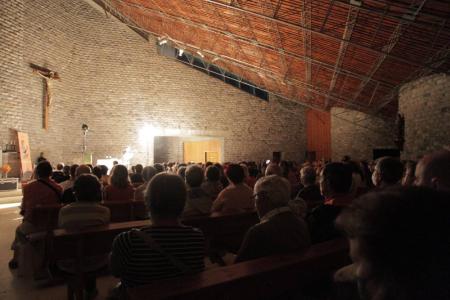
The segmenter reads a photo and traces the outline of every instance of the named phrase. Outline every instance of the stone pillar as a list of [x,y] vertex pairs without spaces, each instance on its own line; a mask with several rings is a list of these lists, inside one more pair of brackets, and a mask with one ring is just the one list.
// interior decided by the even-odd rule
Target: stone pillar
[[406,84],[401,87],[399,94],[399,111],[404,115],[405,121],[405,143],[402,158],[407,159],[416,159],[424,154],[450,145],[450,76],[443,74],[434,74],[436,75],[427,76]]

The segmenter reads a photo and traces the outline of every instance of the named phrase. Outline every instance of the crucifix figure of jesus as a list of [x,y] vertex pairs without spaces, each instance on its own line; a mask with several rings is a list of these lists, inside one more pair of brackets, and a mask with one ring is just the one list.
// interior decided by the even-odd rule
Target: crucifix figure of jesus
[[46,131],[48,128],[49,111],[52,103],[52,93],[51,95],[52,90],[51,88],[53,79],[54,80],[59,80],[60,78],[57,72],[52,71],[45,68],[40,67],[33,65],[30,66],[33,68],[33,73],[34,73],[42,77],[44,81],[44,85],[43,114],[43,127]]

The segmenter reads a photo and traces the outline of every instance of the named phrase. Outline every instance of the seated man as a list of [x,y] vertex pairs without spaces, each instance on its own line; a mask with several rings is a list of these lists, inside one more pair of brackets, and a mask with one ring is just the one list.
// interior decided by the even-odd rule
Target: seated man
[[450,219],[448,215],[450,208],[449,194],[423,187],[391,187],[375,193],[369,193],[356,200],[350,208],[342,213],[336,221],[338,226],[344,230],[350,241],[350,254],[354,264],[339,271],[335,276],[337,281],[355,280],[362,299],[392,300],[418,300],[427,299],[440,300],[449,299],[450,293],[449,281],[450,277]]
[[275,175],[282,176],[283,174],[282,168],[276,163],[271,163],[266,167],[265,172],[265,176]]
[[288,202],[290,198],[290,184],[288,180],[282,177],[275,175],[269,175],[258,180],[254,188],[256,205],[256,209],[260,218],[261,222],[250,228],[246,235],[236,258],[235,262],[240,262],[279,253],[290,252],[301,252],[307,249],[310,245],[310,238],[306,224],[303,220],[296,217],[288,206]]
[[[89,174],[83,174],[78,176],[74,183],[73,190],[76,200],[75,202],[65,206],[60,210],[58,222],[60,227],[71,230],[80,230],[88,227],[108,224],[110,220],[110,212],[108,208],[99,204],[102,196],[101,191],[101,184],[96,176]],[[88,272],[97,270],[107,265],[109,260],[104,256],[97,257],[86,257],[83,262],[82,267],[83,271]],[[95,277],[87,280],[85,288],[89,299],[92,299],[97,293]],[[62,261],[57,264],[63,270],[70,273],[75,273],[74,261]]]
[[340,236],[334,225],[335,220],[343,208],[351,204],[353,199],[351,192],[352,178],[352,171],[347,164],[339,162],[327,163],[322,170],[320,176],[320,186],[321,192],[325,199],[325,203],[318,206],[306,217],[309,227],[312,242],[317,243],[329,240]]
[[[321,194],[319,186],[316,183],[316,172],[314,168],[310,166],[305,166],[300,171],[300,179],[303,187],[298,193],[295,198],[298,199],[303,199],[306,203],[309,210],[317,206],[323,202],[323,197]],[[296,199],[290,202],[290,205],[295,205]]]
[[404,170],[404,166],[398,158],[386,156],[378,159],[375,166],[374,171],[372,175],[372,181],[375,187],[379,189],[399,184],[403,176]]
[[213,198],[205,192],[201,187],[203,180],[204,173],[202,168],[197,165],[191,165],[187,167],[185,175],[185,179],[188,189],[188,195],[182,217],[185,218],[208,215],[210,214]]
[[36,206],[45,205],[56,205],[59,203],[62,193],[62,187],[51,179],[52,169],[50,162],[43,160],[36,166],[35,173],[37,179],[30,182],[24,186],[22,190],[23,194],[21,209],[21,214],[24,216],[22,224],[17,227],[15,239],[12,246],[12,250],[14,250],[14,257],[9,264],[10,268],[17,268],[18,264],[18,253],[19,247],[27,242],[25,237],[26,235],[43,229],[36,227],[36,224],[33,224],[32,216],[33,210]]
[[243,169],[240,165],[236,164],[230,164],[226,171],[226,175],[230,183],[230,185],[220,192],[217,198],[213,203],[211,210],[212,213],[228,214],[237,213],[253,210],[255,206],[254,207],[254,202],[252,190],[244,183],[245,174]]
[[110,260],[112,274],[120,279],[122,288],[137,286],[161,279],[175,277],[200,272],[204,269],[205,241],[202,232],[191,227],[180,225],[180,216],[184,208],[187,194],[185,184],[179,176],[165,173],[161,173],[154,176],[148,186],[145,196],[145,200],[152,216],[152,225],[140,230],[133,230],[119,234],[114,240]]
[[427,186],[439,190],[450,191],[450,151],[446,150],[441,150],[430,154],[423,157],[419,162],[415,171],[416,176],[415,185],[422,186]]

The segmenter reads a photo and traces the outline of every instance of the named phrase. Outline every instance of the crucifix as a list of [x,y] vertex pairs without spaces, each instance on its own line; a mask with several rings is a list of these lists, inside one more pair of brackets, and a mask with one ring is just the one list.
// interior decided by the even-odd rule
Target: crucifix
[[46,131],[48,128],[49,111],[52,103],[51,101],[52,99],[51,88],[53,80],[59,80],[60,78],[58,73],[42,67],[33,64],[29,64],[33,70],[33,73],[38,75],[42,77],[44,82],[44,87],[43,110],[43,127]]

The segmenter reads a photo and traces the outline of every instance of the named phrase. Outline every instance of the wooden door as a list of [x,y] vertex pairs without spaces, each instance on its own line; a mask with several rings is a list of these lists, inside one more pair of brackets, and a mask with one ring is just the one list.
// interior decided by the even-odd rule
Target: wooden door
[[185,141],[184,144],[184,155],[183,153],[185,163],[189,162],[193,162],[197,163],[201,162],[204,163],[207,161],[216,162],[220,162],[221,148],[221,144],[220,140],[205,140],[203,141]]

